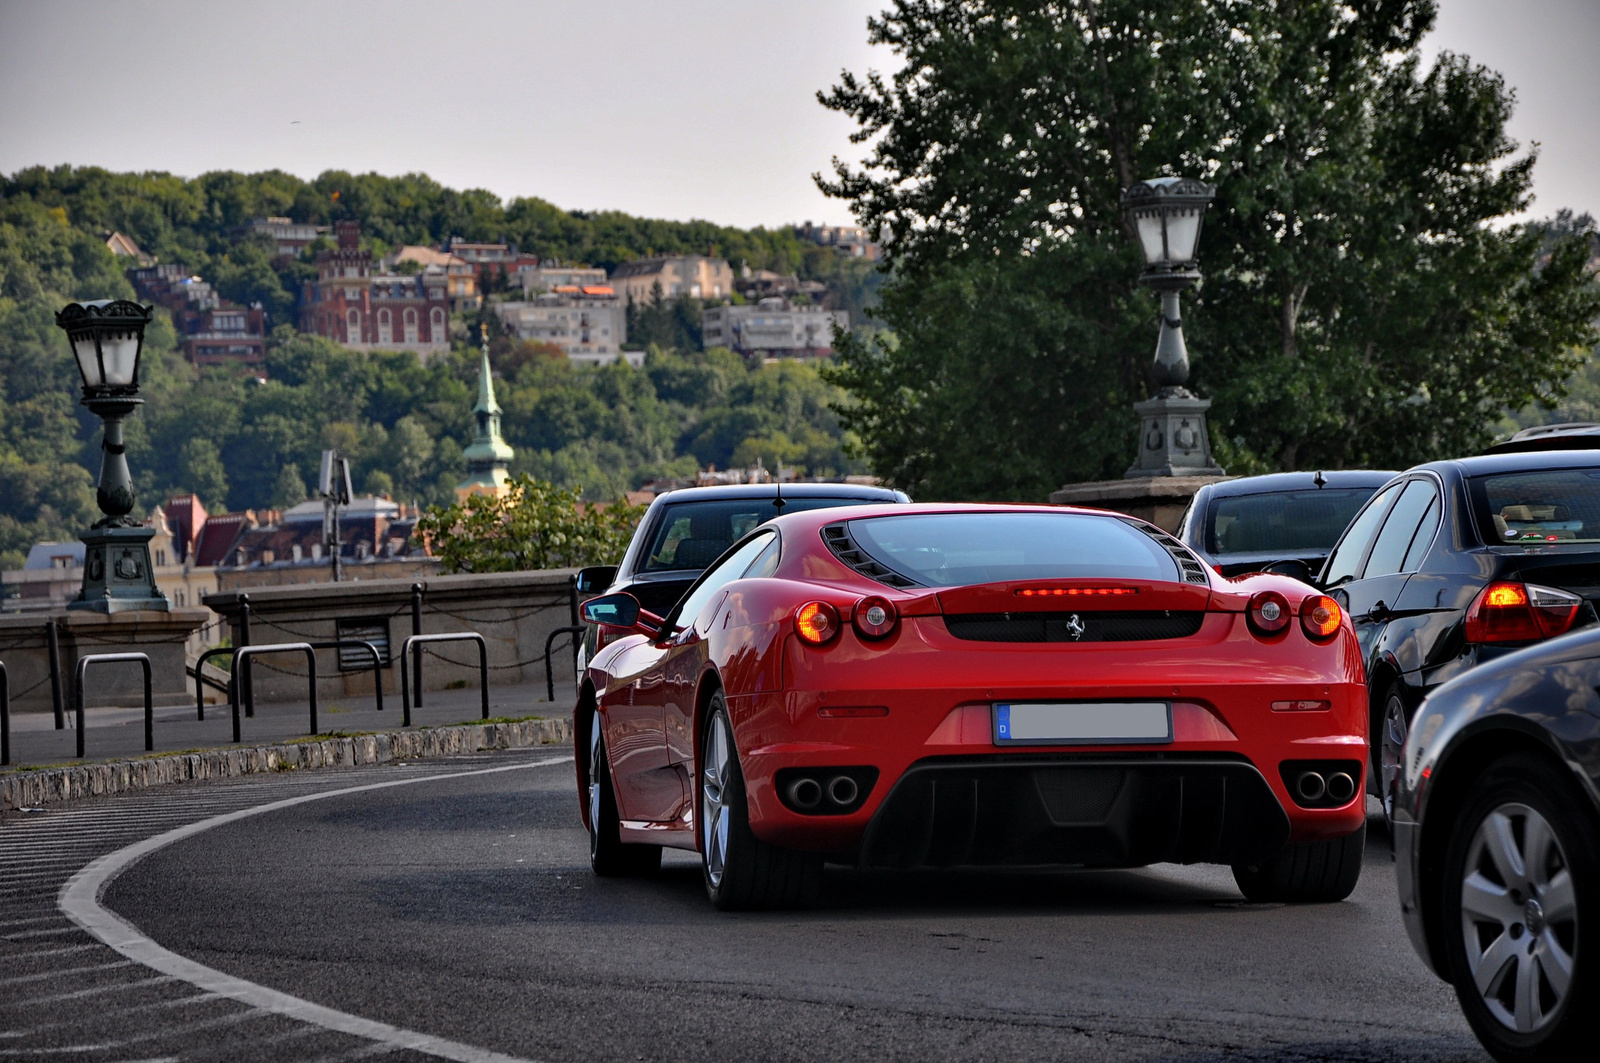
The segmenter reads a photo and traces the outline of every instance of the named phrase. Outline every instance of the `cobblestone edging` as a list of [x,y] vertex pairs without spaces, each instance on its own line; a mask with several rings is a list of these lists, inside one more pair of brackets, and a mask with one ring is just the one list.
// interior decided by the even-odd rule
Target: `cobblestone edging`
[[571,742],[571,723],[561,718],[401,730],[246,748],[228,748],[99,763],[13,772],[0,777],[0,812],[92,796],[104,796],[178,783],[235,777],[261,772],[353,767],[398,760]]

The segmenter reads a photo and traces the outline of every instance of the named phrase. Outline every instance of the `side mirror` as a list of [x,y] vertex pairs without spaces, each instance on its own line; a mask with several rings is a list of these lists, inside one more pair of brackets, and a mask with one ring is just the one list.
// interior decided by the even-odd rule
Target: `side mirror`
[[1262,571],[1269,573],[1283,575],[1296,579],[1309,584],[1313,583],[1314,576],[1307,565],[1303,561],[1296,559],[1279,561],[1265,567]]
[[631,630],[651,635],[659,634],[662,619],[642,609],[636,599],[628,593],[622,592],[590,599],[581,606],[582,619],[587,623]]
[[618,566],[591,566],[579,570],[576,577],[576,589],[578,593],[591,595],[602,593],[614,582]]

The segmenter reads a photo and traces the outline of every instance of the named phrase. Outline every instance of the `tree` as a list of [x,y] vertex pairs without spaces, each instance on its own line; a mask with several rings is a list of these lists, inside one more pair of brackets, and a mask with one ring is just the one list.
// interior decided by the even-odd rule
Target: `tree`
[[[183,443],[179,457],[179,475],[183,483],[213,512],[225,509],[225,501],[228,495],[228,475],[216,445],[209,437],[193,436]],[[277,476],[276,483],[281,487],[283,478]]]
[[581,503],[582,487],[562,488],[524,474],[513,479],[507,496],[472,495],[447,507],[430,507],[418,521],[418,532],[428,538],[446,573],[537,570],[619,562],[645,507],[619,502],[603,505]]
[[848,201],[863,225],[888,231],[889,279],[879,314],[895,335],[843,339],[832,379],[852,393],[840,411],[879,473],[920,496],[1040,498],[1063,481],[1120,475],[1134,450],[1131,402],[1148,394],[1155,298],[1134,285],[1140,266],[1118,197],[1133,181],[1172,172],[1218,184],[1201,243],[1204,285],[1185,299],[1185,326],[1195,363],[1190,387],[1214,399],[1213,433],[1224,461],[1242,469],[1399,465],[1476,449],[1491,435],[1499,410],[1553,398],[1589,344],[1600,300],[1584,272],[1585,233],[1542,247],[1538,230],[1493,224],[1526,205],[1534,160],[1505,136],[1512,98],[1498,75],[1447,53],[1424,73],[1418,45],[1435,17],[1432,0],[899,0],[869,24],[869,36],[905,59],[893,79],[845,74],[820,102],[855,119],[871,151],[861,168],[839,163],[821,188]]

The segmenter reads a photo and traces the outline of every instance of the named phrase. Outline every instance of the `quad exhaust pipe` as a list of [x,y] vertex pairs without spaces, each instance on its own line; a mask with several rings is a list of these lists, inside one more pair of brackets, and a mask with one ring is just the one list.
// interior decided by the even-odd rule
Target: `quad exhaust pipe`
[[1327,790],[1326,780],[1318,771],[1303,771],[1296,780],[1296,795],[1305,802],[1316,802],[1323,798]]
[[838,815],[851,813],[862,803],[876,781],[877,770],[869,767],[828,767],[781,769],[778,774],[777,787],[782,803],[793,811],[808,815]]
[[858,795],[858,786],[854,779],[846,775],[838,775],[829,780],[827,787],[827,794],[830,801],[841,806],[847,806],[853,803]]
[[1354,778],[1345,772],[1333,772],[1326,777],[1326,796],[1341,806],[1355,796],[1357,787]]

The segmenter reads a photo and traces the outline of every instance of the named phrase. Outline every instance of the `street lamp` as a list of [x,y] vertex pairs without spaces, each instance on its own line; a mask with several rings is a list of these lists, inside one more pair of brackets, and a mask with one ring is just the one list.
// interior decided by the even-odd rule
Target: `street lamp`
[[1187,380],[1189,365],[1181,328],[1178,293],[1200,281],[1196,255],[1204,213],[1216,189],[1193,179],[1166,177],[1136,183],[1125,192],[1121,201],[1131,217],[1146,265],[1139,282],[1161,293],[1161,327],[1155,359],[1155,378],[1161,388],[1182,386]]
[[1167,177],[1138,182],[1124,192],[1121,203],[1129,215],[1146,265],[1139,282],[1161,294],[1161,318],[1153,372],[1158,391],[1154,398],[1134,406],[1141,419],[1140,456],[1125,476],[1224,475],[1211,456],[1205,417],[1210,401],[1197,398],[1183,387],[1189,376],[1189,362],[1181,324],[1179,293],[1200,281],[1196,255],[1205,212],[1216,187],[1190,178]]
[[98,300],[68,305],[56,314],[56,324],[67,333],[82,379],[83,404],[104,421],[103,455],[96,499],[103,516],[82,538],[86,545],[83,588],[79,598],[67,607],[107,612],[140,609],[167,611],[171,605],[155,585],[148,543],[156,531],[129,517],[136,503],[126,455],[122,421],[144,402],[138,395],[138,371],[144,333],[154,309],[126,300]]

